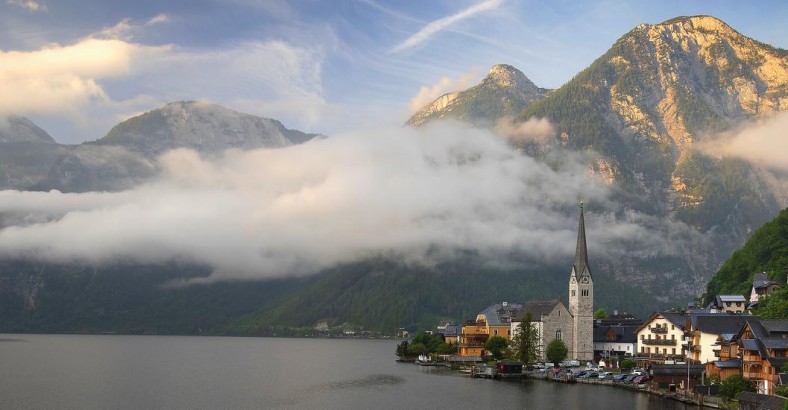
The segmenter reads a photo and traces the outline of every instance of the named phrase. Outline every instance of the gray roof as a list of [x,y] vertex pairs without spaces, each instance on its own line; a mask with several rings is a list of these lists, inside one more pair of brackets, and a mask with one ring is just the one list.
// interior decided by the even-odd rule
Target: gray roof
[[746,302],[746,300],[744,296],[740,295],[719,295],[715,298],[717,298],[718,302],[723,302],[727,303],[734,302]]
[[741,363],[740,359],[731,359],[733,360],[719,361],[715,361],[713,362],[716,367],[721,368],[739,368],[741,367]]
[[699,364],[690,364],[689,366],[685,364],[665,364],[661,365],[655,364],[650,367],[652,373],[654,376],[661,375],[682,375],[687,376],[689,367],[689,374],[693,376],[700,376],[705,370],[705,365]]
[[771,334],[780,333],[788,333],[788,320],[776,319],[772,320],[762,320],[760,321],[765,330]]
[[[593,342],[598,343],[608,342],[623,343],[636,343],[637,339],[637,331],[639,327],[634,325],[626,326],[611,325],[609,326],[601,326],[593,328]],[[612,341],[607,340],[606,336],[609,331],[616,333],[616,340]]]
[[543,315],[548,315],[555,308],[557,304],[561,303],[558,299],[553,300],[533,301],[526,302],[522,304],[518,314],[516,316],[516,321],[523,321],[527,313],[530,313],[532,322],[540,322]]
[[745,350],[752,351],[756,351],[758,350],[758,346],[755,339],[742,339],[742,348]]
[[639,326],[636,331],[638,331],[647,326],[651,322],[659,315],[663,316],[667,320],[672,324],[682,329],[685,327],[686,323],[687,314],[683,312],[667,311],[662,312],[657,312],[653,313],[650,317]]
[[763,288],[767,287],[771,285],[780,285],[779,283],[768,278],[767,273],[755,273],[753,281],[753,287],[757,289]]
[[738,333],[744,326],[747,321],[752,316],[746,315],[736,315],[725,313],[701,313],[697,314],[690,314],[690,318],[693,330],[697,330],[704,333],[717,335]]
[[463,328],[459,325],[447,325],[443,333],[444,337],[449,337],[456,336],[460,334],[461,334],[461,328]]
[[490,326],[504,326],[510,324],[513,318],[517,316],[521,310],[522,305],[517,303],[506,303],[505,307],[503,303],[497,303],[488,307],[479,313],[479,315],[484,315],[487,319],[487,324]]
[[755,406],[748,406],[745,408],[756,408],[760,410],[780,410],[784,409],[786,399],[778,396],[758,394],[751,392],[742,392],[737,397],[737,399],[740,403],[740,408],[744,408],[743,404],[750,404]]

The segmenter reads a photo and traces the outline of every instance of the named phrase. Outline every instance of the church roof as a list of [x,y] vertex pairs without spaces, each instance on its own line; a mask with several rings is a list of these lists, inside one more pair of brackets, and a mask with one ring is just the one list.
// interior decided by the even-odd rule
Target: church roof
[[524,302],[521,306],[520,312],[517,316],[516,321],[522,321],[529,312],[531,314],[532,322],[540,322],[543,315],[548,315],[554,309],[557,304],[561,303],[558,299],[553,300],[535,301]]
[[583,203],[581,202],[580,207],[580,211],[577,242],[576,247],[575,260],[573,266],[574,274],[578,277],[586,276],[591,277],[591,273],[588,265],[588,257],[584,222]]

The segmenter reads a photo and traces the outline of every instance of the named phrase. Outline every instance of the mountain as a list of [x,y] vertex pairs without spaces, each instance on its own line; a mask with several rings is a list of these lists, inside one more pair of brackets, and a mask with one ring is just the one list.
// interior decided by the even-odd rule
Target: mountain
[[279,121],[238,112],[213,104],[198,102],[174,102],[122,122],[111,129],[109,133],[99,140],[76,145],[59,145],[47,133],[27,119],[20,117],[11,117],[0,126],[0,189],[43,190],[57,189],[64,192],[117,191],[130,188],[148,180],[157,174],[156,157],[168,150],[178,148],[191,148],[203,155],[215,156],[228,149],[280,148],[305,142],[319,136],[285,128]]
[[[655,257],[649,250],[618,261],[603,261],[602,268],[622,280],[633,284],[640,283],[663,300],[697,296],[702,292],[711,272],[716,271],[724,259],[744,242],[755,229],[788,204],[784,195],[779,195],[772,177],[744,161],[708,156],[694,147],[708,135],[734,128],[744,122],[767,117],[788,108],[788,51],[775,48],[742,35],[718,19],[708,16],[677,17],[659,24],[641,24],[617,40],[609,50],[563,86],[537,99],[516,115],[519,123],[535,118],[548,119],[556,130],[556,138],[547,146],[580,151],[592,151],[601,155],[588,163],[588,168],[613,187],[616,201],[623,205],[623,213],[637,211],[671,223],[684,222],[699,234],[694,246],[680,255]],[[417,124],[454,115],[450,103],[442,106],[437,102],[421,111],[408,122],[417,125],[414,119],[425,118]],[[484,104],[496,95],[478,93],[462,105]],[[668,280],[679,283],[672,287],[653,286]],[[488,124],[499,117],[494,113],[486,118]]]
[[538,87],[525,76],[522,72],[510,65],[500,64],[492,67],[481,83],[466,90],[445,94],[413,114],[405,124],[411,126],[420,126],[437,119],[451,118],[461,120],[475,125],[490,125],[499,118],[518,114],[533,102],[544,97],[550,90]]
[[0,144],[14,142],[43,143],[55,143],[55,140],[45,131],[26,118],[19,116],[8,116],[4,118],[0,117]]
[[191,148],[203,154],[218,154],[230,148],[246,150],[260,148],[280,148],[307,141],[317,135],[286,129],[279,121],[238,112],[213,104],[191,101],[171,102],[161,108],[150,111],[122,122],[111,129],[107,135],[94,143],[98,145],[120,146],[149,158],[153,158],[172,148]]

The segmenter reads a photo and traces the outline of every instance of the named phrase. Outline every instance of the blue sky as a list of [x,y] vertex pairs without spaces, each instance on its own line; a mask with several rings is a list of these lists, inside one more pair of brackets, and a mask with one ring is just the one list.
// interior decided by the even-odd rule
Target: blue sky
[[0,112],[28,115],[60,142],[73,143],[101,138],[116,122],[174,100],[207,100],[248,113],[279,119],[291,128],[330,134],[347,130],[403,123],[417,104],[445,92],[477,82],[494,63],[509,63],[522,70],[537,86],[557,88],[607,50],[615,40],[640,23],[656,23],[681,15],[709,14],[718,17],[743,34],[781,48],[788,48],[788,1],[564,1],[496,0],[386,1],[381,0],[283,1],[226,0],[216,1],[0,0]]

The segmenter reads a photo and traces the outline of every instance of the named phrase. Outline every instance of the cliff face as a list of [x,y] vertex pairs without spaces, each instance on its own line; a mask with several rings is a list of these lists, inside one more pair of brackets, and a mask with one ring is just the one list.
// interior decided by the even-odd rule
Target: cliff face
[[545,96],[550,91],[539,87],[532,82],[520,71],[510,65],[500,64],[492,67],[487,75],[480,84],[465,90],[445,94],[415,113],[405,124],[411,126],[421,126],[433,120],[450,118],[467,122],[476,125],[489,125],[501,117],[515,115],[527,107],[533,102]]

